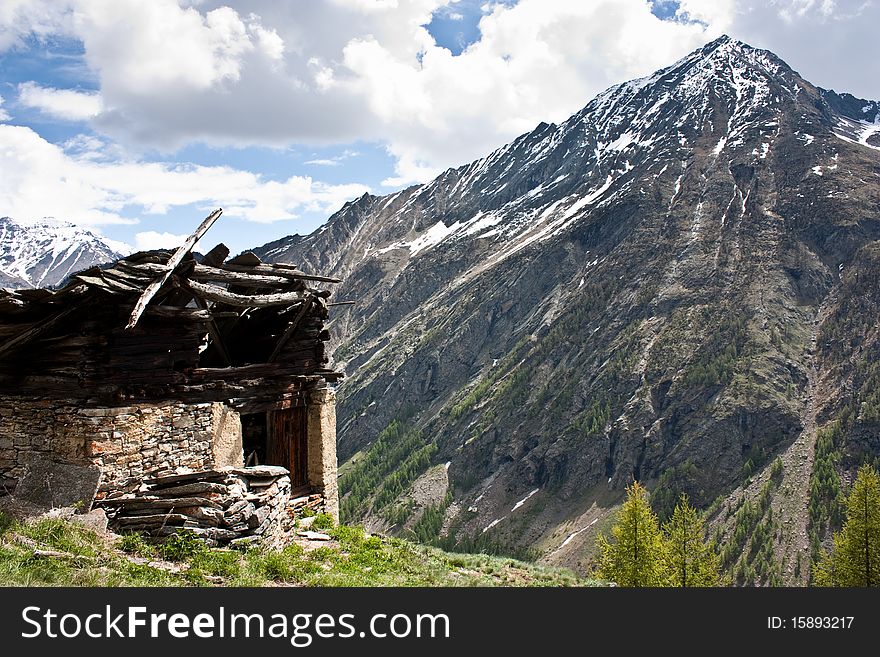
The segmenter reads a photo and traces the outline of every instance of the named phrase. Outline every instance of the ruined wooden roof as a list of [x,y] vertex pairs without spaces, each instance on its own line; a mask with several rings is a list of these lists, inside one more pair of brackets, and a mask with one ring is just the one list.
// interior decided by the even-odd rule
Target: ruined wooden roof
[[336,380],[341,374],[328,369],[324,350],[330,291],[325,285],[337,279],[308,274],[291,265],[262,263],[252,252],[227,260],[228,249],[220,244],[198,261],[190,250],[220,214],[219,210],[208,217],[179,250],[139,252],[109,265],[78,272],[61,289],[0,290],[0,392],[20,394],[42,390],[70,396],[110,396],[120,399],[145,399],[172,396],[201,399],[276,397],[317,379]]

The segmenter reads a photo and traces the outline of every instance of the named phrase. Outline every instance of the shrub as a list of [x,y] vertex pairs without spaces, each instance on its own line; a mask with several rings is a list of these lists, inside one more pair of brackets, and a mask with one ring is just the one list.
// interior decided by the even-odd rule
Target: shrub
[[193,533],[189,531],[182,531],[171,535],[162,543],[158,547],[159,554],[164,559],[171,561],[185,561],[203,553],[208,550],[206,544]]
[[334,527],[335,523],[333,518],[330,514],[326,513],[319,513],[315,518],[311,526],[315,529],[330,529]]
[[118,544],[119,549],[125,552],[145,557],[151,557],[156,555],[156,547],[147,542],[141,534],[135,533],[123,535]]

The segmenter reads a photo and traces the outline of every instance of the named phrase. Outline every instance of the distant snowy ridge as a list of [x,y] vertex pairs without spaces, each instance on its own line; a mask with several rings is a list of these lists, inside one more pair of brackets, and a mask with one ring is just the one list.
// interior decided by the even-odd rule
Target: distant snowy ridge
[[49,287],[59,284],[72,274],[87,268],[116,260],[122,256],[118,248],[125,245],[112,243],[86,229],[67,222],[47,218],[31,223],[20,223],[9,217],[2,217],[0,224],[0,287]]

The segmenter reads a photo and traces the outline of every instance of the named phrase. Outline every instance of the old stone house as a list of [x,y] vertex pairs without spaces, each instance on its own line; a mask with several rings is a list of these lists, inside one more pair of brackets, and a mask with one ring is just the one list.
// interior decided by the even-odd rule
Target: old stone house
[[70,464],[92,464],[100,469],[100,497],[132,490],[133,483],[186,473],[258,465],[282,466],[290,472],[290,498],[320,500],[319,508],[338,517],[334,384],[341,375],[327,368],[325,320],[328,316],[329,278],[309,275],[291,266],[263,264],[251,253],[227,261],[228,249],[220,244],[199,261],[190,253],[193,246],[218,216],[214,212],[178,251],[139,252],[105,268],[95,268],[75,274],[61,289],[0,291],[0,488],[13,492],[34,456]]

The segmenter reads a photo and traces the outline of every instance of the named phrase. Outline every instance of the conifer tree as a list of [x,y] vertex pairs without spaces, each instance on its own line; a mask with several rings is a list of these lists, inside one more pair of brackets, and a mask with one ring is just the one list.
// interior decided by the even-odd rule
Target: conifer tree
[[650,587],[663,586],[668,583],[664,542],[657,517],[650,508],[647,490],[636,481],[627,488],[627,498],[620,511],[615,526],[611,529],[612,541],[600,535],[597,544],[599,563],[597,574],[600,578],[612,581],[623,587]]
[[880,477],[872,466],[864,465],[860,469],[846,504],[846,517],[842,530],[834,536],[832,552],[823,556],[816,573],[816,582],[821,585],[863,587],[880,586]]
[[681,587],[695,587],[718,586],[720,582],[720,559],[713,547],[705,542],[705,529],[703,520],[695,508],[690,506],[686,494],[681,496],[670,519],[663,527],[666,541],[667,566],[671,585]]

